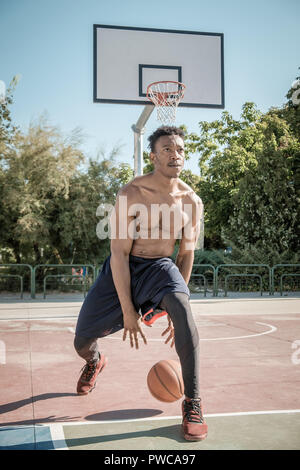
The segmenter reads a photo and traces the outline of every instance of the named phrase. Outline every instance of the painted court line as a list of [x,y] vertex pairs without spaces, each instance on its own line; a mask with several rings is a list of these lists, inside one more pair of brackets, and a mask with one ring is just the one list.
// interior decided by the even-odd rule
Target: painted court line
[[269,334],[277,330],[277,329],[275,326],[260,322],[254,322],[257,324],[264,325],[270,328],[269,330],[259,333],[255,334],[239,336],[231,337],[215,338],[207,339],[203,338],[202,340],[200,337],[200,341],[216,341],[225,340],[242,339],[251,338],[260,336],[264,335]]
[[[273,332],[277,331],[277,327],[276,327],[272,325],[260,322],[254,322],[257,324],[263,325],[268,327],[269,329],[266,331],[260,333],[250,334],[252,335],[235,336],[216,338],[200,338],[200,341],[218,341],[225,340],[244,339],[251,338],[260,336],[272,333]],[[108,336],[104,338],[106,338],[112,340],[122,340],[122,337],[118,336]],[[164,341],[164,339],[154,338],[149,338],[148,341],[152,341],[152,342],[156,341],[160,342]],[[68,327],[68,329],[71,333],[75,333],[75,329],[72,327]]]
[[[26,429],[31,429],[34,427],[36,430],[37,439],[36,443],[30,438],[27,443],[25,442],[22,443],[19,437],[20,447],[34,448],[36,444],[38,449],[42,449],[46,441],[48,451],[52,449],[48,446],[52,444],[53,450],[69,450],[65,438],[63,427],[66,426],[84,426],[89,425],[91,426],[99,424],[103,425],[119,423],[126,423],[156,421],[162,421],[177,420],[181,421],[182,415],[177,416],[169,416],[159,417],[141,418],[114,420],[90,421],[84,421],[51,423],[39,423],[38,425],[30,426],[23,425],[17,426],[1,426],[0,428],[3,432],[7,431],[8,433],[16,429],[20,431],[22,430],[22,438]],[[300,409],[290,409],[288,410],[276,410],[256,411],[242,412],[222,413],[204,414],[205,418],[230,417],[241,416],[262,415],[289,414],[300,413]],[[8,439],[3,436],[6,443],[3,448],[9,448],[12,444],[11,437],[7,434]],[[52,443],[49,442],[49,439],[46,434],[42,432],[43,428],[49,430]],[[13,437],[14,445],[16,445],[15,439]]]
[[[177,419],[182,420],[182,414],[177,416],[152,417],[144,418],[140,418],[113,420],[86,421],[67,422],[53,423],[45,423],[45,426],[49,426],[53,427],[57,426],[61,428],[64,426],[74,426],[87,425],[102,424],[125,423],[129,422],[154,421],[159,421]],[[285,414],[300,413],[300,409],[293,409],[291,410],[274,410],[256,411],[242,412],[222,413],[204,414],[204,418],[221,417],[229,417],[240,416],[257,415],[280,414]]]
[[49,426],[49,427],[52,440],[53,446],[55,450],[69,450],[66,443],[63,428],[63,424],[59,423],[53,423],[46,425]]
[[[156,417],[150,418],[127,419],[115,420],[91,421],[77,422],[53,423],[49,424],[45,424],[45,426],[49,426],[53,444],[55,450],[69,450],[66,442],[64,437],[63,426],[74,426],[91,425],[91,426],[99,424],[105,425],[109,424],[122,423],[129,423],[145,421],[145,422],[150,421],[179,420],[180,422],[182,418],[181,414],[177,416]],[[300,413],[300,409],[295,409],[293,410],[273,410],[261,411],[239,412],[227,413],[205,414],[205,418],[225,417],[246,416],[256,415],[287,414]]]

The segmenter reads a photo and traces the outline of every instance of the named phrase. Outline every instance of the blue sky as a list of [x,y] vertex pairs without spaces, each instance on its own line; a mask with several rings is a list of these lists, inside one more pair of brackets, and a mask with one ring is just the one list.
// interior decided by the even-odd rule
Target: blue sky
[[[108,152],[117,144],[123,145],[119,160],[133,165],[133,134],[130,126],[137,121],[143,106],[93,103],[93,24],[100,24],[224,33],[225,108],[238,120],[242,105],[247,101],[253,101],[263,113],[273,106],[281,106],[286,100],[285,96],[291,84],[299,74],[300,59],[299,54],[300,47],[299,32],[300,0],[184,0],[105,0],[0,0],[0,38],[1,44],[0,79],[8,84],[14,75],[20,74],[21,78],[15,93],[15,103],[12,108],[14,121],[23,129],[27,128],[30,122],[46,112],[51,123],[59,126],[62,132],[67,134],[76,127],[81,127],[85,136],[84,148],[87,154],[93,156],[101,146]],[[204,120],[210,121],[220,118],[222,109],[180,108],[176,125],[185,124],[190,132],[198,132],[198,122]],[[159,125],[154,112],[146,126],[145,140]],[[198,173],[197,158],[186,162],[186,167]]]

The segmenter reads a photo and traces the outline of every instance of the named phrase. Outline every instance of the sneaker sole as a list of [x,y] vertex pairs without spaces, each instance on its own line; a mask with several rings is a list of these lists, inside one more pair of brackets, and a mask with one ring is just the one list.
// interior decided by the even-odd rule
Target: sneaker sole
[[[77,392],[77,395],[82,396],[88,395],[90,393],[94,390],[96,386],[97,380],[96,380],[93,387],[89,390],[86,392]],[[102,371],[106,365],[107,363],[107,359],[106,356],[103,364],[98,373],[97,377],[98,379],[98,376]]]
[[193,436],[185,435],[182,431],[182,434],[185,440],[190,441],[200,441],[205,440],[208,434],[208,433],[205,434],[198,437],[196,435],[195,437]]
[[168,314],[167,312],[163,310],[160,312],[159,312],[152,316],[152,318],[148,321],[147,322],[146,318],[149,314],[153,312],[153,309],[151,309],[151,310],[144,314],[142,318],[143,323],[147,325],[147,326],[151,326],[157,319]]

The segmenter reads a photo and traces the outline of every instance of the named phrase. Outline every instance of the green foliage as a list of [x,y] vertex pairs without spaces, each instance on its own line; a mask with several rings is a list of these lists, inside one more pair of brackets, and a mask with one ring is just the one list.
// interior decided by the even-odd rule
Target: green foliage
[[[194,189],[203,201],[205,210],[205,251],[195,251],[195,264],[262,263],[271,265],[281,263],[297,263],[299,220],[300,105],[295,102],[295,91],[300,90],[300,78],[298,77],[287,93],[288,102],[282,108],[272,108],[266,113],[261,113],[253,103],[247,102],[242,107],[240,119],[236,120],[225,110],[219,120],[199,123],[200,132],[188,134],[185,126],[181,126],[187,134],[185,146],[187,159],[196,155],[199,159],[200,177],[189,170],[182,170],[181,179]],[[99,205],[105,203],[114,204],[118,190],[134,177],[133,172],[129,165],[116,162],[116,158],[120,153],[120,146],[115,146],[107,157],[103,150],[93,159],[87,159],[81,148],[83,132],[76,128],[67,138],[55,126],[51,126],[45,117],[30,125],[28,131],[23,133],[13,125],[10,110],[18,78],[14,78],[8,89],[6,102],[0,104],[0,251],[3,262],[11,262],[35,264],[44,263],[101,263],[109,253],[109,240],[100,240],[95,233],[99,217],[95,214]],[[144,152],[144,175],[154,169],[148,153]],[[224,246],[230,246],[234,249],[230,255],[224,253]],[[177,244],[173,256],[175,260],[178,248]]]
[[240,120],[236,120],[225,110],[220,120],[211,122],[199,122],[200,134],[189,134],[186,146],[189,153],[198,155],[201,176],[197,188],[197,192],[204,202],[205,214],[205,248],[223,248],[227,245],[234,245],[247,253],[253,247],[267,254],[269,259],[273,259],[276,253],[296,253],[299,247],[297,233],[299,233],[299,176],[300,142],[299,136],[300,106],[294,104],[295,89],[300,90],[300,80],[293,84],[287,95],[289,102],[280,109],[272,108],[265,114],[258,111],[254,103],[245,103],[242,109]]
[[55,234],[59,233],[59,240],[56,240],[56,245],[61,253],[73,263],[80,263],[85,260],[89,260],[90,263],[97,264],[102,263],[109,253],[110,247],[109,239],[101,240],[96,236],[96,227],[100,219],[96,215],[97,207],[102,203],[114,204],[117,192],[124,185],[133,177],[132,169],[126,164],[121,164],[117,165],[111,157],[100,161],[90,160],[86,174],[77,174],[72,181],[70,196],[67,200],[62,198],[58,202],[57,209],[53,215],[53,225],[55,229]]
[[300,264],[300,259],[299,252],[294,252],[289,248],[279,253],[276,247],[271,247],[267,250],[263,247],[256,245],[251,245],[244,247],[239,248],[231,241],[231,246],[232,250],[231,254],[224,255],[223,259],[225,260],[224,263],[231,264],[266,264],[271,267],[277,264]]
[[144,168],[143,166],[143,174],[147,174],[153,171],[154,169],[154,165],[150,159],[150,153],[149,153],[145,151],[143,153]]
[[[58,129],[50,125],[43,116],[38,122],[31,124],[27,133],[15,132],[13,128],[7,127],[9,134],[7,138],[2,132],[2,143],[5,147],[0,164],[1,201],[0,222],[0,241],[2,262],[11,262],[35,264],[46,263],[79,263],[86,262],[98,264],[106,257],[109,251],[109,240],[99,240],[96,234],[96,227],[99,220],[96,215],[97,208],[101,202],[114,203],[117,191],[134,176],[129,165],[115,163],[115,157],[121,149],[115,147],[107,159],[103,154],[98,155],[98,159],[86,161],[80,146],[82,139],[80,130],[76,129],[67,137],[63,136]],[[2,121],[8,115],[4,112]]]
[[[228,260],[228,256],[225,255],[224,250],[221,250],[213,249],[211,250],[196,250],[194,256],[194,264],[210,264],[214,266],[215,267],[220,264],[224,264],[229,262]],[[197,270],[192,271],[197,273]]]
[[291,130],[295,136],[299,139],[300,137],[300,107],[299,103],[300,97],[300,77],[299,75],[293,83],[286,96],[288,100],[286,104],[282,108],[277,110],[279,116],[283,118],[289,125]]
[[238,191],[232,196],[233,211],[228,220],[228,225],[223,227],[222,235],[228,242],[234,242],[237,247],[246,249],[252,245],[266,252],[276,251],[280,253],[289,250],[296,253],[298,246],[297,230],[299,226],[299,203],[296,192],[293,169],[295,165],[295,160],[300,154],[300,143],[292,134],[287,123],[274,112],[270,111],[262,117],[256,127],[260,133],[260,148],[256,153],[257,166],[248,169],[247,173],[239,180],[237,187]]
[[200,135],[189,134],[186,145],[189,154],[195,153],[199,155],[199,164],[201,176],[198,185],[198,193],[204,203],[205,213],[205,246],[209,248],[218,248],[224,246],[221,234],[222,227],[226,226],[233,209],[233,197],[238,191],[238,183],[248,170],[257,166],[256,153],[260,146],[260,135],[256,125],[261,115],[253,103],[246,103],[243,107],[240,121],[234,120],[228,112],[224,111],[220,120],[210,122],[200,122]]
[[13,101],[13,93],[18,82],[18,76],[14,76],[6,91],[6,96],[5,100],[0,102],[0,162],[2,161],[6,153],[13,145],[14,141],[14,137],[17,131],[18,131],[17,127],[13,125],[10,110],[10,106]]
[[43,246],[49,242],[52,230],[50,214],[54,207],[56,198],[61,197],[65,199],[69,198],[71,179],[76,171],[77,166],[83,158],[81,153],[76,146],[74,139],[63,139],[56,128],[48,125],[42,118],[37,124],[31,124],[27,135],[18,134],[14,141],[14,148],[9,150],[5,155],[2,167],[5,178],[3,193],[4,200],[1,215],[1,241],[13,249],[16,259],[20,263],[20,252],[24,252],[25,258],[32,255],[32,249],[35,254],[35,258],[39,260],[39,247]]

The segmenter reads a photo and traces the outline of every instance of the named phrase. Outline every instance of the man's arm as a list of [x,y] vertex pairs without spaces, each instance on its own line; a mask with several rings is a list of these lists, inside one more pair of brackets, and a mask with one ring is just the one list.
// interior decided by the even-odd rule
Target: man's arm
[[200,198],[193,192],[187,209],[188,221],[185,225],[182,231],[182,236],[178,252],[176,259],[176,263],[187,285],[189,282],[192,270],[194,259],[194,253],[200,233],[201,227],[201,220],[203,216],[203,204]]
[[[112,237],[111,240],[111,267],[113,280],[117,291],[123,314],[124,324],[124,331],[123,340],[125,340],[128,332],[130,340],[131,347],[135,346],[138,350],[138,340],[137,333],[140,333],[145,344],[147,344],[146,339],[141,329],[139,321],[140,317],[135,308],[131,296],[131,278],[129,264],[129,255],[131,251],[133,243],[133,239],[129,236],[128,229],[130,223],[134,220],[134,216],[128,216],[128,209],[131,202],[132,189],[123,189],[118,192],[115,208],[110,219]],[[120,197],[123,197],[122,202]]]
[[191,252],[179,254],[179,252],[178,251],[175,264],[176,264],[186,283],[188,285],[190,277],[192,270],[194,259],[194,252]]
[[[177,256],[175,262],[187,285],[189,282],[194,260],[194,251],[196,248],[198,239],[201,234],[203,211],[203,205],[201,199],[193,192],[187,208],[187,214],[188,218],[187,222],[182,230],[182,236]],[[169,342],[171,339],[171,348],[174,344],[174,328],[170,317],[168,314],[168,325],[167,330],[163,331],[162,336],[169,332],[169,335],[165,343]]]

